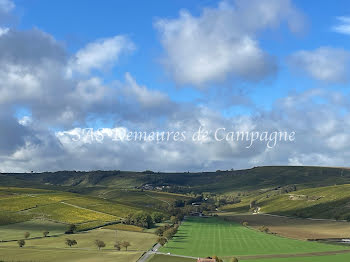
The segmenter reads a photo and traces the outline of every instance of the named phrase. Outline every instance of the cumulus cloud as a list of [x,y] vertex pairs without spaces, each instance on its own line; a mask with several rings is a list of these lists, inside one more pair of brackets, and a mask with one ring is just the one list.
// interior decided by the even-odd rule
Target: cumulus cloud
[[80,73],[87,74],[91,72],[91,70],[102,70],[107,67],[111,67],[115,65],[121,55],[121,54],[130,52],[134,50],[135,46],[133,42],[127,37],[118,35],[110,38],[100,39],[94,42],[90,43],[86,46],[77,52],[70,62],[69,73],[70,74],[75,71]]
[[130,73],[126,73],[125,78],[126,82],[123,88],[123,90],[124,94],[130,97],[134,97],[140,105],[144,108],[157,108],[165,106],[171,103],[170,98],[165,94],[157,90],[151,90],[144,86],[140,86],[136,81],[131,75]]
[[335,32],[342,34],[350,35],[350,17],[342,16],[341,17],[337,17],[338,23],[338,24],[332,27],[332,30]]
[[260,1],[254,0],[252,1],[222,1],[217,8],[205,8],[200,16],[196,17],[185,10],[181,11],[178,19],[160,19],[154,24],[160,34],[161,42],[165,50],[165,57],[162,61],[177,82],[184,84],[202,85],[212,81],[219,81],[231,76],[251,80],[258,80],[275,73],[277,66],[274,58],[261,48],[257,39],[257,33],[267,28],[278,26],[282,21],[286,21],[292,31],[298,31],[302,29],[302,14],[287,0],[280,1],[266,0]]
[[305,50],[299,51],[290,56],[289,61],[292,67],[297,70],[301,70],[313,78],[322,81],[333,83],[343,83],[349,80],[348,76],[349,72],[350,52],[343,49],[334,48],[328,47],[321,47],[315,50],[307,51]]

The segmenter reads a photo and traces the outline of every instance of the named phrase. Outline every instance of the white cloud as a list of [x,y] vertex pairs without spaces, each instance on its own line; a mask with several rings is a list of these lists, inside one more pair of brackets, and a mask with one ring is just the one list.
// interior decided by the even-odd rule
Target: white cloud
[[292,66],[297,70],[303,71],[312,77],[318,80],[334,83],[341,83],[349,81],[349,72],[350,52],[343,49],[340,49],[328,47],[321,47],[311,51],[299,51],[290,56],[289,61]]
[[252,1],[222,1],[217,8],[205,8],[199,17],[194,16],[185,10],[181,11],[178,19],[160,19],[154,24],[160,33],[161,41],[166,53],[166,57],[162,61],[178,83],[185,84],[203,85],[208,82],[223,80],[228,77],[233,76],[250,80],[259,80],[276,72],[276,64],[273,57],[262,50],[257,39],[257,32],[269,27],[275,27],[282,21],[286,20],[293,31],[297,31],[302,28],[301,15],[288,0],[280,1],[266,0],[260,1],[254,0]]
[[1,28],[0,26],[0,38],[3,34],[4,36],[7,32],[8,34],[9,28]]
[[136,81],[131,75],[130,73],[126,73],[125,78],[126,82],[124,88],[123,86],[123,91],[126,96],[132,97],[140,103],[142,107],[147,108],[151,108],[153,107],[158,108],[162,106],[170,104],[171,102],[168,96],[165,94],[157,90],[151,90],[144,86],[140,86]]
[[124,36],[114,36],[116,37],[101,39],[94,42],[90,43],[82,49],[77,52],[75,56],[70,62],[70,66],[68,70],[68,75],[75,71],[80,73],[87,74],[91,72],[91,70],[103,70],[107,68],[115,65],[122,54],[133,51],[135,49],[135,45],[128,38]]
[[337,17],[338,23],[337,25],[332,27],[332,30],[335,32],[342,34],[350,35],[350,17],[340,16],[342,17]]

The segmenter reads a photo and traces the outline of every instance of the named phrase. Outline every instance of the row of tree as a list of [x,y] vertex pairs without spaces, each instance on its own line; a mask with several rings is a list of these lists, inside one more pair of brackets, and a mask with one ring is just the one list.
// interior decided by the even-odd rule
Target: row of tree
[[134,214],[129,214],[125,217],[124,222],[124,223],[129,225],[133,225],[149,229],[153,227],[155,223],[159,223],[163,221],[165,217],[164,214],[163,214],[159,212],[155,212],[151,214],[144,212],[141,211]]

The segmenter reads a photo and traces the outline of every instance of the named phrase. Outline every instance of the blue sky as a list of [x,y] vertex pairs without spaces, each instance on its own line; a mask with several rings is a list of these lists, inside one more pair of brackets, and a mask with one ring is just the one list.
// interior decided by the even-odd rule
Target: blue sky
[[[18,28],[25,29],[36,27],[51,34],[65,45],[69,51],[73,53],[88,43],[97,39],[121,34],[127,35],[135,42],[137,49],[136,53],[125,58],[113,72],[113,76],[120,76],[125,72],[131,72],[137,79],[141,79],[144,84],[151,88],[158,89],[169,93],[172,98],[179,101],[194,101],[203,95],[190,85],[185,88],[178,87],[164,71],[158,62],[162,52],[159,36],[153,25],[156,18],[178,18],[180,9],[186,9],[194,15],[199,15],[204,7],[216,7],[219,1],[198,1],[190,0],[168,1],[157,0],[149,1],[108,1],[80,0],[72,1],[18,0],[14,2],[18,7],[19,21]],[[293,3],[306,15],[306,23],[305,30],[299,35],[292,35],[283,24],[278,30],[268,30],[261,35],[261,46],[279,58],[279,63],[283,63],[285,58],[290,54],[301,49],[311,50],[321,46],[330,46],[344,48],[350,44],[350,39],[348,35],[338,34],[332,31],[331,27],[337,23],[336,17],[349,15],[345,12],[350,9],[350,4],[347,0],[331,1],[304,1],[300,0]],[[276,99],[287,95],[290,90],[301,91],[319,84],[304,77],[292,75],[282,65],[282,69],[273,80],[261,83],[251,83],[245,84],[253,87],[249,94],[257,105],[269,108]],[[336,88],[342,89],[342,85]]]
[[[345,126],[350,125],[348,98],[350,51],[350,3],[345,0],[334,1],[270,0],[203,0],[103,1],[89,0],[0,0],[0,107],[4,124],[0,132],[0,147],[6,148],[0,154],[1,170],[94,169],[133,169],[128,160],[134,157],[138,163],[134,169],[197,170],[227,168],[271,164],[345,165],[347,160],[344,148],[350,138]],[[72,143],[66,135],[85,127],[105,128],[111,131],[121,128],[132,130],[163,130],[174,129],[195,131],[200,124],[213,129],[223,126],[240,130],[292,130],[300,134],[297,142],[267,150],[263,145],[247,150],[242,146],[231,143],[211,143],[199,145],[190,142],[180,145],[172,143],[161,145],[129,144],[112,146],[110,142],[89,145]],[[106,161],[98,162],[92,152],[104,157]],[[5,139],[2,134],[11,134],[11,139]],[[155,153],[159,161],[150,158]],[[196,151],[200,156],[193,160]]]

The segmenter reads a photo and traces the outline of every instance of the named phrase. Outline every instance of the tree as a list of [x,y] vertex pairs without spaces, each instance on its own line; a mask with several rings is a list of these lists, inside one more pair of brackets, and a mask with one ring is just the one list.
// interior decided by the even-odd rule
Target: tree
[[49,235],[49,231],[44,231],[43,234],[44,237],[47,237]]
[[127,252],[128,247],[132,245],[127,241],[123,241],[121,244],[126,250]]
[[121,241],[120,243],[119,241],[115,243],[114,247],[119,251],[121,250]]
[[250,209],[254,208],[256,205],[256,200],[252,200],[250,203]]
[[165,230],[165,228],[163,227],[159,227],[155,230],[155,234],[159,236],[162,236]]
[[177,228],[173,227],[168,229],[163,233],[163,236],[167,238],[168,239],[172,238],[176,233],[177,232]]
[[17,242],[19,247],[21,248],[25,246],[25,240],[18,240]]
[[30,237],[30,233],[29,232],[25,232],[24,235],[25,239],[28,239]]
[[241,224],[246,227],[248,226],[248,221],[247,223],[246,221]]
[[95,240],[95,242],[94,242],[98,249],[99,251],[102,247],[103,249],[106,245],[103,241],[99,240]]
[[65,242],[66,245],[70,247],[75,246],[73,245],[77,245],[77,241],[73,239],[66,239]]
[[231,262],[238,262],[238,259],[235,257],[234,256],[231,260]]
[[158,239],[158,243],[163,246],[167,243],[167,239],[164,237],[159,237]]
[[217,256],[213,256],[213,260],[214,258],[216,262],[223,262],[223,260],[218,258]]
[[164,218],[164,215],[163,214],[159,212],[154,212],[156,213],[152,213],[152,218],[155,224],[156,223],[161,223]]
[[261,226],[260,228],[259,226],[259,229],[261,232],[268,233],[270,232],[269,228],[265,226]]
[[77,229],[76,225],[74,224],[70,224],[68,230],[64,233],[67,234],[74,234],[74,233]]
[[133,214],[132,220],[133,224],[146,228],[150,229],[153,225],[153,220],[151,216],[148,213],[144,212],[140,211],[142,212],[137,212],[134,216]]

